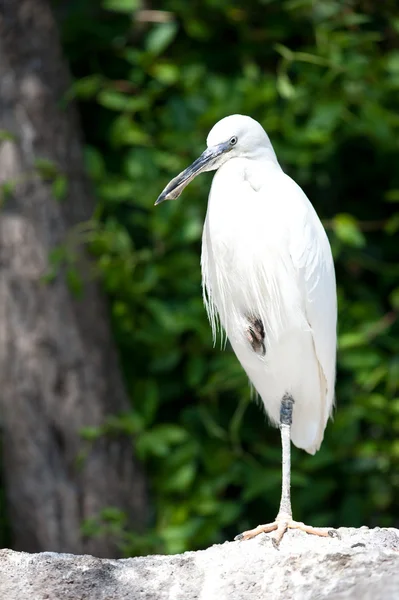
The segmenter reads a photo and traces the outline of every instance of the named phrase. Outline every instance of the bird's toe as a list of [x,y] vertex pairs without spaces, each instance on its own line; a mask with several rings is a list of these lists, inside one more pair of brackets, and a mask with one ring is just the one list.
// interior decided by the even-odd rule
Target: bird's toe
[[332,529],[328,531],[328,535],[333,538],[337,538],[340,539],[340,536],[337,530]]

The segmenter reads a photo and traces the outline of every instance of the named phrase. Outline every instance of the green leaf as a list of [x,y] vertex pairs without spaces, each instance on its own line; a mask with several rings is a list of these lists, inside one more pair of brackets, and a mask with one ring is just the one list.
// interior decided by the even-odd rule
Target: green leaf
[[364,333],[360,332],[350,332],[343,334],[339,337],[339,345],[340,349],[344,349],[356,347],[364,345],[366,342],[366,337]]
[[178,67],[172,64],[168,64],[157,64],[152,68],[151,73],[154,77],[156,79],[162,83],[166,85],[171,85],[177,82],[180,75]]
[[389,218],[385,226],[385,230],[388,234],[392,235],[399,231],[399,213],[395,213],[391,218]]
[[139,9],[141,4],[141,0],[102,0],[102,5],[103,9],[116,12],[127,13],[132,13]]
[[117,203],[121,201],[130,200],[132,199],[134,192],[134,185],[130,180],[124,179],[112,180],[110,178],[100,185],[98,189],[100,194],[103,199],[113,203]]
[[360,248],[364,246],[366,242],[365,238],[362,232],[360,230],[356,218],[351,215],[344,213],[335,216],[333,220],[333,228],[338,238],[347,245]]
[[399,189],[391,189],[385,193],[385,198],[387,202],[390,202],[395,203],[399,202]]
[[116,147],[128,145],[146,145],[150,143],[150,139],[147,133],[143,129],[130,115],[122,114],[114,121],[111,131],[110,139]]
[[95,441],[100,438],[102,434],[102,430],[98,427],[87,426],[80,429],[79,433],[82,438],[88,441]]
[[59,201],[64,200],[68,192],[68,181],[66,175],[57,175],[52,184],[52,192],[55,198]]
[[390,302],[393,308],[397,310],[399,310],[399,287],[396,287],[391,293],[389,297]]
[[11,198],[16,189],[17,181],[9,179],[0,183],[0,208],[2,203],[4,203],[7,199]]
[[86,167],[91,178],[96,181],[101,180],[105,173],[105,163],[104,159],[98,148],[91,146],[86,145],[84,149],[84,155]]
[[110,436],[123,433],[127,435],[134,435],[140,433],[144,430],[144,422],[142,417],[135,409],[128,412],[116,415],[110,415],[106,420],[104,426],[104,433]]
[[107,522],[118,523],[125,526],[127,519],[126,514],[122,510],[114,506],[110,506],[102,509],[100,515],[103,520]]
[[66,278],[67,284],[69,289],[76,298],[82,297],[83,291],[83,282],[82,278],[80,274],[75,267],[72,266],[67,269],[66,274]]
[[13,142],[17,141],[17,136],[13,133],[10,131],[4,129],[0,129],[0,142],[7,141]]
[[288,48],[282,44],[277,43],[274,47],[277,52],[284,58],[288,61],[292,61],[294,57],[294,53]]
[[157,456],[159,457],[166,456],[171,446],[177,445],[189,439],[187,431],[177,425],[169,424],[155,426],[149,430],[142,433],[137,440],[137,450],[142,456],[151,455]]
[[193,463],[188,463],[181,466],[181,467],[171,474],[165,482],[164,490],[168,492],[172,492],[172,491],[181,493],[187,491],[192,484],[194,480],[196,473],[196,465]]
[[295,89],[289,78],[287,74],[282,73],[277,76],[277,89],[282,98],[289,100],[293,98],[296,94]]
[[126,108],[128,101],[128,97],[124,94],[118,91],[110,89],[102,89],[98,94],[97,99],[100,105],[111,110],[118,111],[118,112],[122,111]]
[[103,77],[98,74],[93,74],[74,81],[70,89],[66,95],[70,98],[77,98],[87,100],[95,96],[99,92],[102,87],[104,83]]
[[187,440],[189,436],[187,431],[183,428],[177,425],[171,424],[165,424],[157,426],[152,429],[152,433],[158,437],[158,439],[163,439],[166,443],[171,444],[177,444]]
[[172,22],[168,22],[154,26],[148,35],[146,41],[146,48],[148,52],[155,56],[162,54],[164,50],[168,47],[176,36],[178,29],[177,23]]
[[390,72],[395,74],[399,74],[399,51],[395,50],[395,51],[390,52],[386,58],[386,69]]
[[42,179],[47,180],[54,180],[59,174],[59,168],[55,162],[49,159],[45,158],[37,158],[34,162],[34,167],[35,169]]

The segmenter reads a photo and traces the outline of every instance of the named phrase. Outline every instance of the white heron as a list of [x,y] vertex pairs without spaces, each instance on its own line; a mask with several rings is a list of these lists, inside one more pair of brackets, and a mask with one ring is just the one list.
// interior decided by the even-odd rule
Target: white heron
[[301,188],[282,170],[268,136],[260,124],[248,116],[232,115],[221,120],[211,130],[207,139],[207,148],[197,160],[168,184],[155,203],[177,198],[190,181],[201,172],[215,170],[203,232],[201,262],[204,300],[214,337],[220,322],[238,359],[262,400],[272,425],[280,426],[282,446],[282,491],[279,511],[275,521],[240,534],[236,539],[249,539],[262,532],[275,531],[273,542],[278,545],[287,529],[294,528],[321,536],[336,535],[333,530],[317,529],[293,520],[290,495],[290,442],[312,455],[319,449],[334,402],[337,305],[334,266],[328,238],[314,208]]

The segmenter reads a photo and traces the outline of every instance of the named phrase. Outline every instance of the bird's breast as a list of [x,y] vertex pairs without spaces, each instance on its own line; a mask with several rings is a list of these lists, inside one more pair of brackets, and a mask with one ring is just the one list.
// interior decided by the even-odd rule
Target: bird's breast
[[242,270],[241,276],[245,275],[249,267],[255,267],[265,265],[269,257],[277,261],[285,256],[288,250],[286,242],[286,223],[283,212],[277,203],[273,202],[273,193],[269,194],[267,185],[260,190],[255,190],[245,175],[245,170],[238,165],[236,171],[226,170],[215,175],[209,199],[205,227],[207,235],[207,243],[211,246],[215,262],[222,263],[224,270],[228,264],[236,270]]
[[273,204],[273,198],[268,198],[266,190],[261,193],[256,192],[245,179],[240,181],[238,177],[233,178],[233,185],[226,189],[221,178],[215,177],[210,196],[203,234],[202,269],[204,286],[219,315],[228,336],[246,335],[246,324],[249,318],[260,319],[268,342],[279,337],[282,331],[294,326],[301,318],[298,309],[299,302],[297,280],[289,253],[285,221],[278,207]]

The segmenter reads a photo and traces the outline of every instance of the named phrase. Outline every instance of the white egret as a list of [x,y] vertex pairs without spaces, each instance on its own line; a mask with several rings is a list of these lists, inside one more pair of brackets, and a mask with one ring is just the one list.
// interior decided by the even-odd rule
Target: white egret
[[330,246],[324,229],[312,205],[300,187],[281,169],[269,138],[260,124],[248,116],[232,115],[221,120],[211,130],[207,139],[207,148],[197,160],[168,184],[155,203],[177,198],[189,182],[201,172],[215,170],[203,232],[201,262],[204,300],[214,337],[220,322],[236,355],[262,400],[272,424],[280,426],[282,445],[282,491],[280,508],[275,521],[240,534],[236,539],[248,539],[262,532],[276,531],[272,541],[277,546],[288,528],[297,528],[311,534],[326,536],[335,534],[333,530],[317,529],[292,520],[290,492],[290,442],[313,455],[319,449],[334,402],[337,304],[334,267]]

